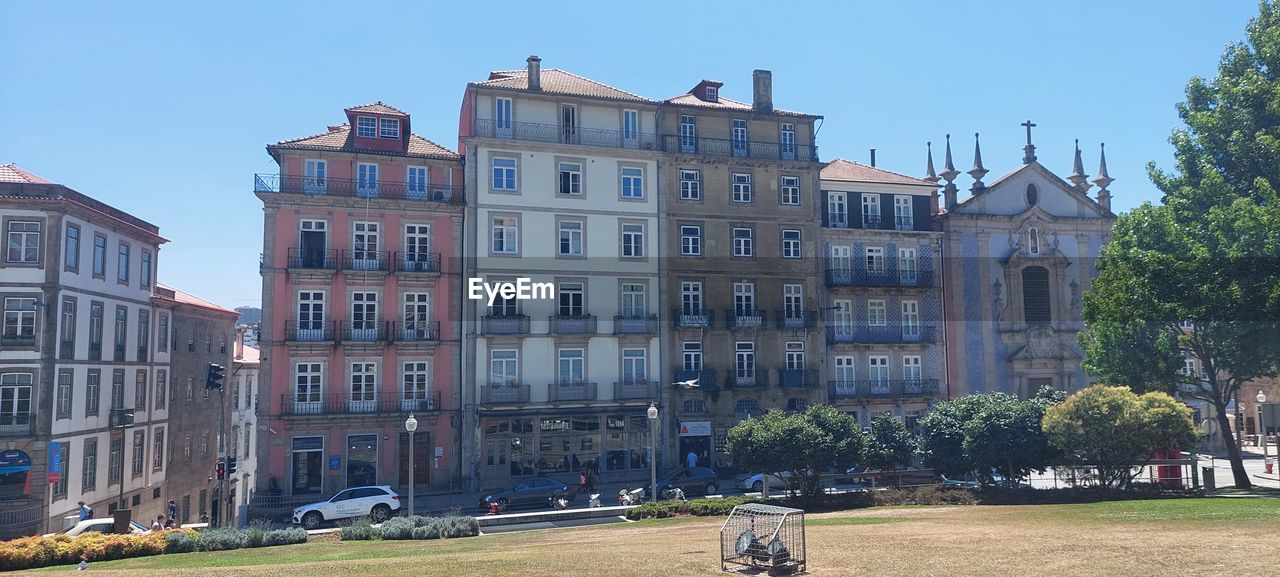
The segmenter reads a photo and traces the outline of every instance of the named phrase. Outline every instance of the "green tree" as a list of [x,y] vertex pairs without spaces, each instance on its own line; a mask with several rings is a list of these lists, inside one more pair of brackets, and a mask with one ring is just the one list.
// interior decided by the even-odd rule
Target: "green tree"
[[[1280,13],[1275,2],[1261,1],[1259,15],[1248,23],[1245,41],[1228,46],[1213,79],[1192,78],[1186,87],[1186,101],[1176,107],[1185,127],[1172,133],[1176,170],[1167,173],[1149,164],[1151,179],[1164,194],[1162,205],[1145,204],[1117,219],[1111,242],[1104,248],[1098,264],[1099,275],[1084,300],[1083,316],[1090,330],[1081,338],[1092,370],[1112,384],[1132,386],[1139,391],[1166,388],[1168,383],[1180,383],[1184,394],[1207,401],[1213,408],[1238,488],[1251,486],[1227,416],[1227,405],[1238,395],[1242,385],[1254,379],[1275,376],[1280,358],[1280,184]],[[1176,376],[1169,347],[1200,362],[1204,375]],[[1195,329],[1182,330],[1178,323],[1192,320]]]
[[1097,468],[1099,483],[1107,487],[1128,488],[1135,476],[1157,451],[1184,449],[1196,441],[1196,430],[1187,407],[1163,392],[1150,392],[1139,396],[1128,388],[1099,385],[1085,388],[1058,404],[1047,409],[1043,421],[1043,428],[1051,443],[1063,451],[1066,460],[1072,464]]
[[915,453],[915,441],[901,420],[889,413],[881,413],[872,420],[870,431],[862,450],[861,464],[869,469],[878,470],[895,470],[909,466]]
[[845,468],[855,465],[863,447],[863,435],[852,418],[828,405],[812,405],[805,412],[789,413],[773,410],[761,417],[749,419],[732,428],[728,434],[726,448],[740,466],[767,473],[788,472],[792,474],[796,486],[804,497],[820,493],[820,475],[829,465]]
[[974,473],[983,485],[992,483],[992,472],[998,472],[1007,479],[1022,479],[1032,471],[1044,471],[1059,453],[1050,444],[1040,425],[1045,409],[1065,398],[1062,393],[1046,387],[1031,400],[1022,400],[1004,393],[987,393],[968,396],[940,403],[921,421],[919,447],[924,465],[952,478]]

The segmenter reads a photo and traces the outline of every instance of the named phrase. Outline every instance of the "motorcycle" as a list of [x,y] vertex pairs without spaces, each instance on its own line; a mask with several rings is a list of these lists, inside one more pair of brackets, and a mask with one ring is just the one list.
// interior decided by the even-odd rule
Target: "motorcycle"
[[664,499],[673,500],[686,501],[686,496],[682,489],[676,487],[664,490],[662,494]]
[[636,488],[638,489],[631,490],[623,489],[619,491],[618,499],[619,505],[623,506],[638,505],[644,501],[645,493],[645,488]]
[[496,515],[505,514],[507,511],[507,506],[505,501],[490,501],[488,504],[488,510],[486,515]]
[[569,508],[569,502],[568,495],[563,491],[556,491],[549,499],[549,503],[555,510],[563,510]]
[[601,503],[599,497],[600,497],[600,493],[594,493],[589,496],[588,508],[601,508]]

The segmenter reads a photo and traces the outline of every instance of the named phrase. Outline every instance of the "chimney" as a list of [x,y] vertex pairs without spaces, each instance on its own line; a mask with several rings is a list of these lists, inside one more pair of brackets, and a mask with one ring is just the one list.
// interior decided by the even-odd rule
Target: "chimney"
[[772,78],[771,71],[758,69],[753,71],[753,110],[769,112],[773,110],[772,93]]
[[541,60],[537,55],[532,55],[527,58],[527,77],[529,90],[540,90],[540,64]]
[[234,359],[239,360],[244,358],[244,339],[246,327],[244,326],[237,326],[235,331],[234,354]]
[[870,167],[876,167],[876,148],[870,148]]

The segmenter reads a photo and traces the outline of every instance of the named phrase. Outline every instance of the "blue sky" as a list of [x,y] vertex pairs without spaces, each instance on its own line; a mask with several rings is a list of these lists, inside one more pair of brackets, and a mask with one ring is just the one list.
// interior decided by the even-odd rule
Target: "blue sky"
[[646,2],[447,2],[215,2],[0,2],[0,163],[12,162],[158,224],[171,243],[161,251],[160,280],[227,306],[257,305],[260,300],[261,202],[250,192],[254,172],[276,172],[263,146],[278,140],[314,134],[342,121],[345,106],[381,100],[412,113],[414,132],[455,147],[459,105],[466,82],[484,79],[490,69],[519,68],[528,54],[539,54],[545,67],[563,68],[652,98],[674,97],[706,77],[725,81],[724,96],[749,101],[752,69],[772,69],[776,106],[826,115],[818,138],[821,157],[867,161],[867,148],[876,147],[879,166],[918,175],[924,170],[925,141],[933,140],[940,156],[944,133],[952,132],[958,169],[972,165],[972,133],[981,132],[985,164],[995,177],[1017,166],[1025,137],[1020,122],[1033,119],[1039,160],[1062,175],[1070,173],[1073,138],[1080,138],[1087,172],[1096,173],[1098,141],[1106,142],[1116,210],[1127,210],[1144,200],[1159,200],[1143,168],[1148,161],[1170,166],[1169,132],[1179,124],[1174,108],[1192,75],[1212,76],[1225,43],[1242,39],[1244,26],[1257,9],[1253,1],[887,2],[774,3]]

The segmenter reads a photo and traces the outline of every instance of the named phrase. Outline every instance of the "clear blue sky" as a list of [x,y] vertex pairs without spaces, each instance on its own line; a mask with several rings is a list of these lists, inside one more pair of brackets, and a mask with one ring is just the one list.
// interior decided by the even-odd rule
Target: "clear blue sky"
[[1041,162],[1064,176],[1071,171],[1072,138],[1080,138],[1089,174],[1097,170],[1097,142],[1106,142],[1117,211],[1159,198],[1143,169],[1148,160],[1170,166],[1169,131],[1179,124],[1174,107],[1191,75],[1212,76],[1225,43],[1243,38],[1244,25],[1257,9],[1253,1],[865,2],[822,3],[586,2],[555,6],[550,2],[403,2],[0,2],[0,163],[12,162],[158,224],[170,243],[161,251],[160,280],[227,306],[258,305],[260,298],[261,204],[251,191],[253,173],[276,171],[263,146],[278,140],[314,134],[343,121],[342,108],[379,99],[412,113],[414,132],[455,147],[460,101],[466,82],[484,79],[490,69],[520,68],[529,54],[541,55],[544,67],[559,67],[656,99],[682,94],[703,78],[723,80],[726,97],[749,101],[752,69],[772,69],[776,106],[826,115],[818,136],[821,156],[866,161],[868,148],[877,147],[879,166],[918,175],[924,170],[925,141],[933,140],[940,156],[944,133],[954,134],[958,169],[972,164],[972,133],[981,131],[985,164],[995,177],[1017,166],[1025,134],[1018,123],[1032,118]]

